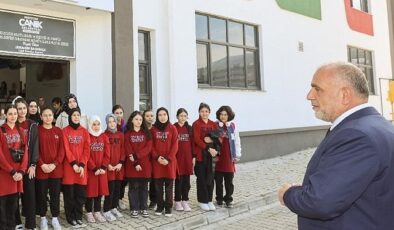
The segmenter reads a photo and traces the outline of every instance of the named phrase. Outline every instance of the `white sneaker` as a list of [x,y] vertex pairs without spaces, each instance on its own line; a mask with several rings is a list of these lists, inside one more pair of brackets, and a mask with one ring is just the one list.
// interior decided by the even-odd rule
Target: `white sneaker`
[[122,201],[120,199],[119,201],[119,205],[118,205],[120,210],[126,210],[127,208],[126,204]]
[[207,203],[199,203],[200,208],[205,211],[209,211],[210,209]]
[[90,213],[86,213],[86,220],[90,223],[95,223],[96,221],[94,217],[92,212],[88,212]]
[[111,213],[117,218],[121,218],[124,216],[115,208],[111,210]]
[[214,206],[213,202],[208,202],[208,206],[210,211],[215,211],[216,209],[215,204]]
[[104,212],[103,215],[105,219],[109,222],[115,221],[116,219],[116,217],[110,212],[112,211],[106,211],[108,212]]
[[188,201],[181,201],[181,203],[183,207],[184,211],[189,212],[187,211],[191,211],[191,207],[189,206]]
[[52,220],[52,222],[51,223],[54,230],[61,230],[61,226],[57,217],[53,217]]
[[24,228],[22,224],[18,224],[20,225],[16,225],[15,230],[23,230]]
[[181,201],[176,201],[175,204],[175,210],[178,211],[183,211],[184,209],[181,203]]
[[48,230],[48,222],[46,217],[41,217],[40,228],[42,230]]
[[101,222],[106,222],[106,220],[102,215],[100,212],[95,212],[94,215],[94,217],[97,221],[103,223]]

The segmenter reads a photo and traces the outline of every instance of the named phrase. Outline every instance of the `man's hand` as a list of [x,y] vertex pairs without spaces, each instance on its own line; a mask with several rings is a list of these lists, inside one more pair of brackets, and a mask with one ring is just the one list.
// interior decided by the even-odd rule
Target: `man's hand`
[[278,198],[281,204],[281,205],[285,206],[283,198],[286,191],[291,187],[292,187],[292,184],[288,183],[286,183],[282,185],[278,190]]

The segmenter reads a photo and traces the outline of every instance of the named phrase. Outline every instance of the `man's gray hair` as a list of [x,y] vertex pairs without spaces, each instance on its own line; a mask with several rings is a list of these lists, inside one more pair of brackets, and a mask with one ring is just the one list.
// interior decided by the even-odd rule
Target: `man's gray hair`
[[335,73],[336,77],[338,77],[348,83],[355,91],[359,96],[365,99],[369,98],[369,92],[368,83],[366,78],[365,75],[360,68],[351,63],[347,62],[336,62],[332,63],[326,64],[320,67],[319,67],[318,71],[323,69],[328,70],[333,70]]

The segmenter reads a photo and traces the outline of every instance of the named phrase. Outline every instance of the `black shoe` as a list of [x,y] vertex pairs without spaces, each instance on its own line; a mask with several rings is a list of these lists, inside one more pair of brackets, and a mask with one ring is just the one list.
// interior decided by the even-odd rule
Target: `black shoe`
[[218,207],[223,207],[223,201],[217,201],[216,204]]
[[233,208],[233,202],[229,201],[231,202],[226,202],[225,204],[227,209],[228,208]]
[[158,207],[157,208],[155,212],[155,215],[159,216],[162,215],[163,209],[164,208]]
[[149,217],[149,214],[147,210],[142,210],[141,213],[142,217]]
[[167,217],[171,217],[172,215],[172,209],[170,206],[169,208],[165,208],[165,216]]
[[68,222],[71,226],[73,228],[79,228],[80,227],[78,223],[74,220],[70,222]]
[[148,208],[151,210],[154,210],[156,207],[157,203],[153,202],[150,203]]
[[86,224],[81,221],[83,220],[76,220],[76,221],[80,228],[83,228],[88,226]]
[[131,217],[136,218],[138,218],[138,211],[137,210],[133,210],[132,212],[131,210]]

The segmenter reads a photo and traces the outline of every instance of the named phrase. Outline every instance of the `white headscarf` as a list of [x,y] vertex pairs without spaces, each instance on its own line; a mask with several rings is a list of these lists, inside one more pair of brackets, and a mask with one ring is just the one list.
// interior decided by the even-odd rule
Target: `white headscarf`
[[[88,126],[88,130],[90,134],[97,137],[103,133],[103,131],[101,125],[102,124],[100,119],[99,116],[95,115],[94,115],[89,118]],[[100,124],[100,130],[97,132],[96,132],[92,130],[92,126],[95,121],[98,121]]]

